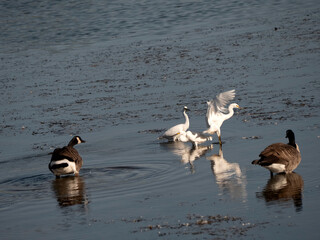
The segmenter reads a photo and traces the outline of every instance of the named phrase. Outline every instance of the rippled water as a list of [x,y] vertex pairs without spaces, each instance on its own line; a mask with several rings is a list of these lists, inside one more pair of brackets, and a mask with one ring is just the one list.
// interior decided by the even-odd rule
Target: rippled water
[[[72,233],[72,237],[99,237],[108,236],[115,237],[152,238],[163,234],[172,238],[183,237],[191,240],[196,236],[209,237],[214,230],[216,235],[223,238],[238,238],[250,236],[269,238],[275,233],[284,237],[291,232],[298,238],[302,237],[304,231],[311,231],[309,237],[314,238],[319,234],[311,230],[316,224],[311,223],[314,218],[312,212],[320,210],[317,203],[319,186],[316,171],[320,164],[313,161],[314,153],[312,149],[318,145],[317,141],[308,141],[309,132],[297,132],[299,143],[308,142],[308,146],[300,143],[303,159],[296,172],[288,175],[277,175],[271,179],[267,170],[250,164],[262,148],[273,139],[283,140],[283,133],[278,136],[278,131],[270,127],[249,129],[244,126],[235,131],[228,128],[234,124],[230,123],[225,126],[225,143],[222,150],[215,144],[207,144],[194,151],[189,143],[159,143],[156,139],[157,133],[138,133],[137,129],[148,130],[152,125],[137,125],[118,128],[118,134],[113,130],[106,129],[98,133],[82,135],[88,142],[77,147],[85,161],[80,177],[68,177],[57,179],[45,168],[50,157],[45,155],[17,160],[21,165],[32,165],[33,169],[20,172],[14,176],[1,179],[1,208],[2,216],[7,216],[2,221],[2,237],[7,238],[21,238],[28,236],[35,238],[55,238],[55,233]],[[255,140],[243,139],[243,136],[261,132],[269,137]],[[5,169],[17,168],[15,161],[9,161]],[[194,124],[200,124],[202,119],[193,119]],[[88,234],[93,228],[95,233]],[[204,221],[203,225],[198,221]]]
[[[0,118],[0,239],[56,239],[61,237],[75,239],[111,238],[116,239],[242,239],[301,238],[318,239],[319,185],[318,162],[320,98],[319,89],[319,7],[317,1],[174,1],[149,2],[144,1],[2,1],[0,5],[1,55],[0,79],[1,83]],[[182,121],[181,107],[186,104],[190,109],[191,131],[203,131],[205,123],[206,100],[221,91],[235,88],[237,93],[235,101],[244,107],[222,126],[223,149],[218,148],[216,135],[213,141],[195,149],[188,143],[168,143],[156,139],[164,129]],[[295,173],[271,177],[265,169],[250,164],[269,143],[287,141],[284,137],[286,129],[293,129],[302,154],[302,161]],[[53,148],[65,145],[75,133],[81,136],[87,143],[75,146],[85,161],[78,177],[68,176],[57,180],[47,168]]]

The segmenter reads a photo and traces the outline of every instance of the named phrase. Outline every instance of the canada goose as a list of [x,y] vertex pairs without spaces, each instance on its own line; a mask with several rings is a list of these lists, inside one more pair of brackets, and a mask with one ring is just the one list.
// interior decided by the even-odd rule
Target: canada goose
[[73,147],[77,144],[83,143],[85,142],[80,136],[76,136],[71,139],[71,140],[68,145],[63,147],[64,148],[57,148],[53,151],[51,160],[49,164],[49,168],[52,173],[58,178],[62,175],[70,174],[74,174],[78,177],[81,166],[82,168],[83,161],[77,150]]
[[206,119],[207,125],[209,128],[202,133],[212,134],[217,133],[219,140],[219,144],[222,145],[221,136],[221,131],[220,129],[224,121],[230,118],[234,115],[234,108],[238,108],[240,109],[239,105],[235,103],[230,104],[227,110],[226,106],[229,101],[233,100],[235,96],[235,90],[231,90],[219,94],[213,99],[207,102],[208,106],[206,115]]
[[203,143],[207,141],[212,141],[212,137],[210,136],[205,135],[201,133],[194,133],[190,131],[186,131],[188,132],[180,132],[180,133],[175,139],[176,141],[187,142],[192,142],[194,148],[197,148],[199,143],[200,144]]
[[183,124],[179,124],[170,128],[161,135],[158,139],[166,138],[167,139],[170,141],[175,141],[178,134],[180,134],[180,132],[186,132],[189,127],[189,119],[187,113],[186,115],[186,111],[190,111],[185,105],[183,109],[183,114],[185,117],[185,123]]
[[276,143],[272,144],[263,150],[259,155],[260,159],[252,161],[252,164],[257,165],[264,167],[269,170],[271,175],[274,173],[291,173],[295,169],[296,169],[299,164],[301,160],[301,156],[300,151],[298,146],[295,142],[295,136],[292,130],[286,130],[286,136],[289,140],[289,144],[280,143]]

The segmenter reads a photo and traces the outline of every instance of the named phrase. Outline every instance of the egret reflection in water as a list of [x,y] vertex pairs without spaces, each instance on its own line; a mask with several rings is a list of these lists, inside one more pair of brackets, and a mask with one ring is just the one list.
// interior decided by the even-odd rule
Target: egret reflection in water
[[182,142],[170,142],[168,143],[163,143],[162,145],[166,147],[174,154],[181,157],[181,162],[184,164],[189,164],[191,173],[194,173],[195,171],[193,162],[197,159],[198,159],[202,156],[207,152],[213,148],[212,144],[208,146],[198,146],[197,148],[193,147],[190,146]]
[[219,149],[219,154],[214,154],[206,158],[211,161],[211,166],[212,172],[215,177],[216,182],[220,190],[224,193],[230,194],[231,198],[236,199],[240,199],[245,200],[247,199],[246,186],[246,177],[242,172],[238,163],[230,163],[224,158],[223,153],[221,145]]
[[297,212],[302,211],[302,194],[304,183],[302,178],[299,174],[292,172],[294,173],[282,174],[278,174],[270,178],[262,192],[257,192],[257,198],[264,199],[267,204],[278,203],[290,203],[292,199]]
[[88,200],[86,195],[85,192],[85,184],[83,178],[79,176],[67,176],[69,177],[64,177],[55,179],[52,183],[52,187],[55,194],[60,207],[63,207],[75,205],[81,205],[85,206],[88,204]]

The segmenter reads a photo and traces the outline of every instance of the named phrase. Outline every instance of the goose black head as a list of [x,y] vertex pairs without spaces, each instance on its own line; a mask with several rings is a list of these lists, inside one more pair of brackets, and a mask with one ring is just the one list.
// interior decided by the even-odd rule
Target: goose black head
[[289,138],[293,139],[292,138],[294,139],[294,135],[293,131],[289,129],[289,130],[286,131],[286,138],[291,139]]
[[79,136],[74,136],[70,141],[68,145],[69,146],[73,146],[77,144],[84,143],[86,142]]

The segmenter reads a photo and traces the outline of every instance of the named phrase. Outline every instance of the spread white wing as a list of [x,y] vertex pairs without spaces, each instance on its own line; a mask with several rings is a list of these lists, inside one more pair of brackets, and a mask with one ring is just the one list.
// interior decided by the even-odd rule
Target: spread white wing
[[206,103],[208,104],[208,105],[206,117],[208,127],[209,127],[213,124],[212,123],[216,121],[216,119],[219,115],[227,113],[228,110],[227,110],[226,106],[230,101],[234,99],[235,95],[235,90],[231,90],[219,94],[213,99]]

